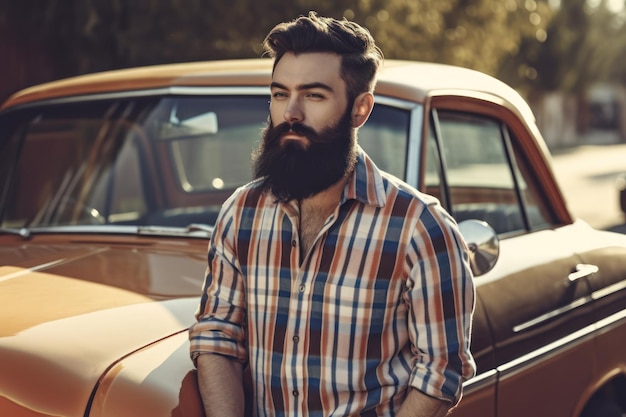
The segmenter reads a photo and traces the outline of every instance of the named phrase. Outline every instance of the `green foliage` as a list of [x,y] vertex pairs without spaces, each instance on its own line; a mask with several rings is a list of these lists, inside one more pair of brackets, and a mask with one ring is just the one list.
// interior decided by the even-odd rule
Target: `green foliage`
[[626,84],[626,36],[626,10],[622,10],[622,12],[617,14],[606,9],[606,5],[603,1],[594,16],[593,34],[592,32],[588,47],[594,51],[590,64],[590,73],[597,74],[597,79]]
[[533,0],[433,0],[423,1],[401,0],[391,1],[381,0],[379,8],[371,11],[363,20],[376,36],[388,57],[413,59],[445,63],[472,68],[495,75],[504,55],[514,53],[523,38],[545,27],[551,11],[545,7],[537,7]]
[[[626,68],[626,61],[619,63],[626,45],[626,28],[622,19],[614,12],[609,11],[605,1],[594,2],[587,0],[563,0],[556,9],[552,20],[546,31],[547,36],[545,42],[537,42],[530,38],[525,38],[520,46],[518,54],[507,56],[501,65],[499,75],[503,80],[521,89],[540,91],[565,91],[575,93],[583,93],[593,82],[619,78],[615,75]],[[618,39],[621,32],[622,40]]]

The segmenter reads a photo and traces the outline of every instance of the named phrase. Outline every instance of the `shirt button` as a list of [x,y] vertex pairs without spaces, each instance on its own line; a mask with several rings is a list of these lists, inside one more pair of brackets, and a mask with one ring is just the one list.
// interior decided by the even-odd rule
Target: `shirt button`
[[296,240],[292,240],[291,243],[292,247],[296,247],[297,243],[296,244]]
[[299,288],[299,292],[301,292],[301,293],[305,291],[305,285],[300,285]]
[[299,338],[298,336],[294,336],[292,339],[294,343],[298,343],[299,342]]
[[295,390],[292,391],[292,395],[295,397],[297,397],[299,394],[298,390],[293,389]]

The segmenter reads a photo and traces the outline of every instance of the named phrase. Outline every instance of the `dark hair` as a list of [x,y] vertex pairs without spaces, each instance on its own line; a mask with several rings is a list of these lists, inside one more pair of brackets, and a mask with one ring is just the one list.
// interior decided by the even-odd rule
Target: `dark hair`
[[315,12],[309,12],[308,16],[301,16],[292,21],[278,24],[270,31],[264,41],[264,49],[269,56],[275,59],[274,68],[285,53],[290,52],[296,54],[310,52],[328,52],[335,53],[341,56],[341,77],[346,82],[348,98],[352,99],[364,92],[373,92],[376,73],[383,59],[382,51],[376,46],[373,38],[367,29],[354,22],[318,16]]

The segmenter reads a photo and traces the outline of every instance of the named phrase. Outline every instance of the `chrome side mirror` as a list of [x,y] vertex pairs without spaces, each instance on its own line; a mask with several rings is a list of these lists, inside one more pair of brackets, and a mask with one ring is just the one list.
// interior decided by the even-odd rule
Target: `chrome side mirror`
[[465,240],[469,248],[470,264],[474,276],[479,276],[485,274],[493,268],[497,261],[499,254],[499,241],[493,228],[483,221],[471,219],[462,221],[459,225],[459,229]]

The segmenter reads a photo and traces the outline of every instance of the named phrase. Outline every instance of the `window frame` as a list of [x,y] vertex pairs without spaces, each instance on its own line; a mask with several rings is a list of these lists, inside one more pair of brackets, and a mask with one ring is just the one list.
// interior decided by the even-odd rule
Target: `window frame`
[[[425,108],[426,122],[422,150],[422,157],[419,183],[420,189],[425,190],[425,174],[427,147],[427,142],[430,134],[434,136],[438,157],[437,165],[440,177],[441,203],[447,210],[451,210],[449,186],[445,161],[441,157],[441,131],[438,118],[438,111],[451,111],[464,113],[497,121],[503,137],[508,165],[513,177],[516,197],[520,206],[524,229],[510,234],[526,233],[547,228],[571,224],[573,221],[564,201],[551,168],[543,140],[535,126],[527,123],[520,114],[510,109],[503,103],[488,101],[483,98],[449,95],[429,97]],[[545,224],[532,224],[529,217],[529,204],[520,187],[520,174],[529,188],[534,189],[537,199],[536,204],[545,218]]]

